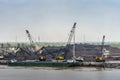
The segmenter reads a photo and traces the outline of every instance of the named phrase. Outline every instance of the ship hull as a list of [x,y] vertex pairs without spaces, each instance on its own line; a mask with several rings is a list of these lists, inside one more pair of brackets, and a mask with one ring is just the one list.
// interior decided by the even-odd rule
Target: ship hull
[[72,67],[79,66],[79,62],[52,62],[42,61],[44,62],[40,61],[38,62],[10,62],[9,61],[8,66],[27,66],[40,67]]

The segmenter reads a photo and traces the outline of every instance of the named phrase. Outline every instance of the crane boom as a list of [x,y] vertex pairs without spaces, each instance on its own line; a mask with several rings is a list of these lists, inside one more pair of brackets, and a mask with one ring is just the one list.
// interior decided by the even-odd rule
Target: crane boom
[[105,35],[103,35],[103,37],[101,47],[101,52],[104,48],[104,47]]
[[28,30],[26,30],[26,34],[27,34],[31,45],[32,44],[34,43],[30,34]]
[[70,44],[73,38],[73,44],[74,42],[73,47],[73,58],[75,58],[75,34],[76,22],[75,22],[70,32],[67,44],[66,45],[65,52],[64,56],[66,60],[67,59],[67,55],[69,51],[70,47]]
[[67,44],[68,46],[70,44],[75,32],[76,22],[75,22],[70,32],[70,33]]

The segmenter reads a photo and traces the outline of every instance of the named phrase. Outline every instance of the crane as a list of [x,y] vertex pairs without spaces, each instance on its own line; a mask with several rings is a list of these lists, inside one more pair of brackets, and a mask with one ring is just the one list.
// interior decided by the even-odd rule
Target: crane
[[105,56],[104,55],[105,51],[104,47],[105,35],[103,35],[101,46],[101,50],[99,51],[97,56],[96,57],[96,61],[99,62],[105,62]]
[[69,46],[73,38],[73,59],[77,58],[75,56],[75,34],[76,22],[75,22],[70,32],[70,33],[67,44],[68,45],[66,45],[68,49],[69,47]]
[[[52,53],[47,50],[48,49],[44,49],[49,53],[47,54],[51,54],[56,60],[62,60],[67,59],[67,55],[70,49],[70,45],[73,38],[73,44],[74,42],[73,47],[73,57],[75,60],[75,34],[76,22],[75,22],[70,32],[69,37],[67,41],[67,43],[65,47],[63,48],[61,48],[52,52]],[[56,53],[57,53],[57,56],[53,55],[53,53]],[[61,53],[63,54],[60,54]]]
[[35,42],[34,42],[30,33],[27,29],[26,32],[26,33],[28,36],[30,43],[31,47],[34,43],[35,51],[36,52],[37,51],[38,53],[38,49],[39,50],[44,46],[41,46]]
[[[76,22],[75,22],[70,32],[67,43],[65,48],[59,50],[59,52],[62,51],[63,52],[64,50],[64,58],[67,59],[67,55],[70,49],[70,45],[73,38],[73,44],[74,42],[73,47],[73,57],[75,60],[75,34]],[[61,57],[60,55],[59,57]],[[58,58],[58,57],[57,56],[57,58]]]

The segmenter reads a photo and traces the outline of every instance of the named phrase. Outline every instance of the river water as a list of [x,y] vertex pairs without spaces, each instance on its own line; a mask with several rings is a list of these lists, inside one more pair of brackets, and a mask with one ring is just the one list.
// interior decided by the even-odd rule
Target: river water
[[84,67],[68,68],[50,68],[46,67],[48,68],[38,67],[15,67],[1,66],[0,64],[0,80],[120,80],[120,69],[110,69],[106,68],[108,69],[100,68],[88,68]]

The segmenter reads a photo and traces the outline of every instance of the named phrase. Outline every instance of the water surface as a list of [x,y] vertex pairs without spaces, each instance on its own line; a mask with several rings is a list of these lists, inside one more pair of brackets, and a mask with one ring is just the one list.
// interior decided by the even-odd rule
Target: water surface
[[46,67],[48,68],[38,67],[12,67],[4,66],[0,66],[0,80],[120,80],[120,69],[112,69],[96,68],[87,68],[83,67],[71,68],[52,68]]

